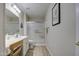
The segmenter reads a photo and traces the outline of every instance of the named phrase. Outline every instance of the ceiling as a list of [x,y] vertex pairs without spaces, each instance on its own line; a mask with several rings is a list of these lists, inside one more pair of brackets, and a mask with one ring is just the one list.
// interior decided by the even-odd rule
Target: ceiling
[[19,8],[20,9],[25,13],[26,13],[29,18],[32,18],[35,19],[33,18],[38,19],[43,19],[45,17],[49,4],[50,3],[16,3],[16,4]]

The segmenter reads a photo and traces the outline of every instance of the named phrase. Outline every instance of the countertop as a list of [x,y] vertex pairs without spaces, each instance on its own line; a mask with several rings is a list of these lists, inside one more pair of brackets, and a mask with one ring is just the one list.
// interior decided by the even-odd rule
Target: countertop
[[8,48],[9,48],[10,45],[17,42],[22,40],[28,37],[26,36],[21,36],[17,37],[8,37],[10,38],[6,37],[5,36],[6,41],[5,42],[5,47]]

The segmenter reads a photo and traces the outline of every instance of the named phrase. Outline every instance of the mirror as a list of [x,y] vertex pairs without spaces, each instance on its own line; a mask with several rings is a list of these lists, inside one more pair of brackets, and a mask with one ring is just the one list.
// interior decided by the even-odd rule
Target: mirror
[[[19,36],[19,18],[17,13],[11,8],[10,7],[9,5],[8,10],[5,6],[5,45],[6,51],[6,55],[10,54],[10,50],[9,48],[10,44],[13,44],[11,43],[15,41],[15,37],[17,37],[17,33]],[[13,11],[14,11],[14,12],[13,13]]]
[[5,10],[5,14],[6,18],[5,23],[5,34],[13,35],[14,34],[19,32],[19,18],[10,11],[6,9]]

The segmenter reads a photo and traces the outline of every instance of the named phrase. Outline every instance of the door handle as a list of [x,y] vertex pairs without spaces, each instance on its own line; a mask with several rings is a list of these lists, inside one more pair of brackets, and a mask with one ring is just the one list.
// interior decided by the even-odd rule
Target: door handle
[[74,45],[79,46],[79,41]]

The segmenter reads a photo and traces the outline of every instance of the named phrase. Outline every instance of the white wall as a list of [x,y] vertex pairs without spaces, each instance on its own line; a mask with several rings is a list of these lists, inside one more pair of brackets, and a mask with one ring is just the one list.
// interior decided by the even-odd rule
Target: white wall
[[27,35],[27,26],[26,22],[28,19],[25,13],[24,15],[24,35]]
[[23,25],[24,20],[23,15],[25,14],[21,13],[19,19],[19,26],[20,34],[23,35],[24,35],[24,28],[25,27],[21,28],[21,22]]
[[[75,43],[79,42],[79,3],[77,3],[76,6],[76,42]],[[76,51],[75,55],[78,56],[79,56],[79,46],[76,46]]]
[[[20,15],[19,20],[19,24],[20,34],[23,35],[27,35],[27,27],[26,23],[28,19],[27,15],[26,14],[22,12]],[[21,22],[23,24],[23,28],[21,28]]]
[[5,4],[1,3],[0,3],[0,56],[6,55],[5,54],[5,34],[4,29],[4,25],[5,21],[4,23],[5,14],[4,11],[5,13]]
[[[25,13],[21,13],[20,15],[19,22],[19,26],[20,34],[26,36],[27,36],[27,27],[26,23],[28,19],[27,15]],[[25,55],[29,48],[28,38],[27,38],[23,40],[23,57]],[[21,28],[21,22],[23,24],[23,28]]]
[[[27,35],[27,26],[26,21],[27,23],[28,18],[26,14],[24,14],[23,21],[23,27],[24,25],[23,31],[24,35],[28,36]],[[23,51],[23,55],[26,55],[27,50],[28,52],[29,46],[28,38],[24,40],[23,41],[23,47],[24,45],[23,49],[24,47]]]
[[46,19],[45,23],[45,27],[49,27],[49,31],[47,35],[45,35],[46,37],[45,41],[46,39],[46,45],[51,55],[55,55],[58,56],[56,55],[60,56],[64,56],[62,55],[67,56],[75,55],[75,49],[74,44],[76,39],[75,32],[76,32],[75,25],[76,24],[75,17],[75,4],[69,3],[71,4],[66,3],[65,4],[61,4],[61,23],[60,24],[56,26],[52,26],[52,10],[53,4],[50,4],[46,17],[45,21]]

